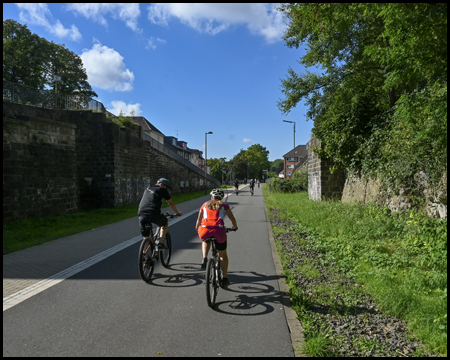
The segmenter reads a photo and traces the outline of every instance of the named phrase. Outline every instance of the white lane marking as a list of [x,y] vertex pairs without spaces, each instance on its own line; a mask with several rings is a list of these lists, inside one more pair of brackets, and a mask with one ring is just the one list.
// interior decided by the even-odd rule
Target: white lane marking
[[[141,234],[102,252],[90,258],[72,266],[62,271],[21,290],[4,298],[3,299],[3,311],[4,311],[37,294],[80,272],[118,252],[142,240]],[[172,225],[196,213],[200,210],[196,209],[185,214],[181,217],[169,219],[169,223]]]

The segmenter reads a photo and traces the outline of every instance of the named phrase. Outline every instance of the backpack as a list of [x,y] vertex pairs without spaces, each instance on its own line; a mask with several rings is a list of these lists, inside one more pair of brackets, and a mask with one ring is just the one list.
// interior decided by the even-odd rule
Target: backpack
[[225,214],[225,211],[221,205],[218,210],[211,210],[206,207],[206,206],[203,208],[203,212],[202,227],[208,227],[206,228],[217,227],[224,227],[224,223],[223,218]]

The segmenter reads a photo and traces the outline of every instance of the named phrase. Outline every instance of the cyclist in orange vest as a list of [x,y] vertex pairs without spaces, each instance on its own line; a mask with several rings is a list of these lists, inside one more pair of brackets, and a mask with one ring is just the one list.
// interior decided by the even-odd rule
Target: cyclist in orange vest
[[226,230],[223,219],[226,214],[231,221],[234,229],[237,230],[238,228],[236,220],[228,204],[226,204],[221,201],[224,197],[224,192],[220,188],[211,190],[211,200],[203,204],[199,212],[196,225],[196,229],[202,242],[202,246],[203,260],[201,265],[202,269],[206,269],[207,257],[211,244],[203,241],[210,237],[216,237],[216,244],[221,262],[221,267],[223,274],[223,283],[225,287],[230,283],[227,277],[228,259],[226,250],[227,246],[227,239]]

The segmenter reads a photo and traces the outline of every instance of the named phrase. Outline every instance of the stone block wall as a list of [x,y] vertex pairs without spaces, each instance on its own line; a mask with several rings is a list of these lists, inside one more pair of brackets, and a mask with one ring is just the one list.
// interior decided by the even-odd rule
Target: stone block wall
[[[171,180],[174,186],[172,194],[204,189],[204,175],[201,169],[192,168],[185,165],[161,151],[152,147],[149,142],[142,139],[140,126],[133,130],[121,128],[110,120],[103,114],[90,111],[60,111],[4,102],[3,111],[3,119],[15,127],[10,135],[4,133],[3,156],[3,191],[4,195],[3,208],[4,220],[8,220],[102,207],[112,207],[124,204],[138,204],[146,186],[155,184],[160,177],[165,177]],[[218,181],[208,176],[207,184],[209,188],[219,185]]]
[[73,212],[79,209],[79,203],[76,170],[75,136],[76,126],[71,124],[58,122],[50,119],[17,115],[13,117],[4,116],[3,121],[13,129],[13,133],[3,133],[3,220],[22,219],[35,216],[49,215]]
[[[373,201],[379,205],[388,207],[391,211],[396,212],[411,209],[413,205],[412,197],[401,186],[398,193],[395,193],[389,189],[382,188],[380,181],[365,178],[361,176],[351,175],[353,176],[347,176],[342,196],[342,201],[347,203],[356,202],[366,204]],[[424,208],[430,217],[445,219],[447,218],[447,194],[446,189],[438,191],[432,191],[427,188],[426,181],[422,181],[427,177],[422,173],[416,175],[417,184],[418,190],[422,192],[425,201]]]
[[[139,138],[136,133],[128,129],[120,128],[114,124],[113,130],[114,146],[114,171],[115,205],[126,204],[131,204],[139,202],[145,187],[149,185],[154,185],[159,178],[164,177],[169,179],[173,185],[172,194],[184,192],[189,192],[203,189],[204,179],[203,175],[195,171],[175,160],[163,152],[151,146],[149,142]],[[207,179],[207,187],[213,187],[219,185]]]
[[334,164],[330,159],[322,159],[313,152],[313,147],[320,147],[320,141],[314,137],[308,143],[308,188],[309,198],[316,201],[320,201],[324,199],[341,199],[343,189],[345,182],[345,175],[342,170],[338,170],[332,173],[331,170]]

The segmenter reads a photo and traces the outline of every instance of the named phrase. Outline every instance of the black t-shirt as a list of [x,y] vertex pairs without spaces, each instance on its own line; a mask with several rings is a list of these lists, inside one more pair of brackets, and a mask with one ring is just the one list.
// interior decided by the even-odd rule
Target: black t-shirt
[[162,199],[168,200],[172,199],[167,189],[157,186],[155,187],[150,187],[145,190],[140,202],[139,206],[138,215],[159,215],[161,209],[162,203]]

